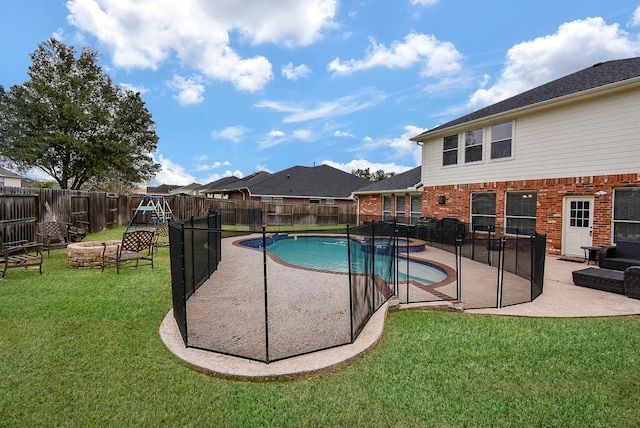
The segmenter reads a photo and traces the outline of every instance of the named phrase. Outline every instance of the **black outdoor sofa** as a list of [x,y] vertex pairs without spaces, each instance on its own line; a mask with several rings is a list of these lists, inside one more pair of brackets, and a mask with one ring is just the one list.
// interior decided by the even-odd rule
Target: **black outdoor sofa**
[[616,246],[601,247],[599,254],[599,267],[602,268],[622,271],[631,266],[636,266],[640,265],[640,242],[624,241],[617,241]]
[[599,268],[590,268],[579,270],[572,272],[573,282],[577,285],[601,290],[626,295],[632,298],[640,299],[640,242],[622,241],[617,241],[616,246],[601,247],[599,254]]
[[640,299],[640,266],[630,266],[624,271],[592,267],[572,272],[573,280],[574,284],[586,287],[625,295],[631,298]]

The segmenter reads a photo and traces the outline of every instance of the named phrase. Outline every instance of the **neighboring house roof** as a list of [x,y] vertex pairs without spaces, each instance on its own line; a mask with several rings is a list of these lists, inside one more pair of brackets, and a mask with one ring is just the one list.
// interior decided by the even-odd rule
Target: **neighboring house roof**
[[387,193],[393,191],[407,191],[407,189],[416,190],[420,188],[421,174],[421,167],[417,167],[415,168],[374,183],[359,189],[353,192],[356,196],[357,194],[378,193]]
[[236,188],[247,188],[253,196],[298,197],[321,198],[334,198],[343,199],[350,198],[353,191],[367,185],[370,181],[357,176],[326,165],[321,165],[312,167],[296,166],[261,178],[249,183],[244,183]]
[[260,171],[243,178],[239,178],[234,176],[225,177],[205,185],[198,189],[202,193],[217,193],[233,189],[246,188],[248,184],[254,183],[267,177],[271,174],[265,171]]
[[538,104],[573,95],[604,86],[640,77],[640,57],[609,61],[600,63],[542,85],[520,94],[481,109],[441,125],[412,138],[411,141],[422,141],[432,135],[452,127],[507,112],[531,107]]
[[0,168],[0,177],[14,178],[19,179],[21,179],[24,178],[19,175],[5,168],[1,167]]
[[169,191],[170,194],[192,194],[196,191],[194,190],[202,186],[198,183],[192,183],[186,186],[181,186],[176,188]]
[[162,184],[162,185],[155,187],[147,187],[147,194],[166,194],[168,195],[171,191],[181,187],[181,186],[176,185],[172,185]]

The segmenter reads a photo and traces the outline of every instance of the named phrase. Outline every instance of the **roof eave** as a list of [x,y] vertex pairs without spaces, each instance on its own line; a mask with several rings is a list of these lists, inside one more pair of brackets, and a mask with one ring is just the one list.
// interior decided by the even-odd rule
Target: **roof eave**
[[482,124],[504,118],[512,117],[524,111],[533,112],[575,101],[580,98],[587,98],[595,96],[602,92],[611,91],[617,91],[625,89],[629,86],[636,86],[640,85],[640,77],[637,77],[601,86],[532,104],[513,109],[476,119],[458,124],[432,132],[428,131],[415,137],[408,139],[417,143],[423,143],[430,139],[439,137],[445,134],[449,134],[457,130],[472,127],[475,125]]

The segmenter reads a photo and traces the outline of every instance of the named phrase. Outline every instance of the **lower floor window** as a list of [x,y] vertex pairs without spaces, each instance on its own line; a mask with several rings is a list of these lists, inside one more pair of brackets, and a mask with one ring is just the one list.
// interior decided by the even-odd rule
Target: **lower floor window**
[[512,191],[506,193],[505,209],[506,227],[506,232],[511,233],[525,235],[534,235],[536,232],[536,217],[537,195],[536,191]]
[[620,240],[640,241],[640,188],[620,188],[614,190],[614,204],[613,227],[613,242]]
[[382,202],[382,213],[383,221],[386,220],[390,220],[391,218],[391,196],[387,195],[383,195]]
[[480,193],[471,193],[471,221],[473,230],[487,230],[495,227],[496,199],[496,192],[484,192]]
[[410,206],[411,224],[415,225],[421,215],[421,196],[419,195],[411,195],[410,200]]

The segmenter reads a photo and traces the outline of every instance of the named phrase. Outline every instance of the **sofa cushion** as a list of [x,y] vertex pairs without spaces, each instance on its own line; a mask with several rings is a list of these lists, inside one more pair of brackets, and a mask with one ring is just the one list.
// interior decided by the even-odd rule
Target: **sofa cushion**
[[618,258],[631,259],[636,259],[640,261],[640,242],[624,241],[617,241],[616,244],[615,253],[614,257]]

